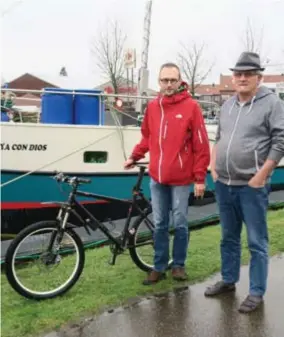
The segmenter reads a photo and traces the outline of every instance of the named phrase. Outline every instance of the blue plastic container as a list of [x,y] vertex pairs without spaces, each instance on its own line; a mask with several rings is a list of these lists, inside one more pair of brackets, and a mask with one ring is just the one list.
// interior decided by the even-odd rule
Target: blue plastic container
[[1,111],[1,121],[5,122],[9,122],[10,120],[6,112],[5,111]]
[[[44,93],[42,97],[41,106],[42,109],[41,114],[41,123],[58,124],[74,124],[74,112],[73,105],[74,95],[70,94],[63,94],[66,92],[72,93],[73,91],[68,89],[48,88],[44,88]],[[49,93],[49,91],[56,91],[56,93]]]
[[104,105],[101,100],[100,96],[96,96],[86,95],[86,93],[100,93],[103,91],[97,90],[85,90],[79,89],[81,90],[75,90],[74,107],[74,124],[87,125],[104,125]]

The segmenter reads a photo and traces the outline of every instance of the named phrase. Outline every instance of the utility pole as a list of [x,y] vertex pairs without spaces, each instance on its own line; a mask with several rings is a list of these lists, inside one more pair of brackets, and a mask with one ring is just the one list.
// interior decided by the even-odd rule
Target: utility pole
[[[147,1],[146,5],[144,21],[144,25],[143,40],[142,47],[141,68],[139,69],[138,80],[138,92],[139,96],[146,96],[146,90],[148,89],[149,77],[148,62],[149,44],[150,38],[151,16],[152,4],[152,0],[148,1]],[[140,114],[142,113],[142,101],[141,99],[137,99],[137,103],[136,108],[137,113]]]

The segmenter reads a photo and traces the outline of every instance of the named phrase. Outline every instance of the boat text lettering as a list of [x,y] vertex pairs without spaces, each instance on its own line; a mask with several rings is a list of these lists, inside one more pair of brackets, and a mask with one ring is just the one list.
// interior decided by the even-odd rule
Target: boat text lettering
[[9,150],[16,151],[43,151],[47,150],[47,144],[13,144],[1,143],[1,152],[2,150],[11,151]]

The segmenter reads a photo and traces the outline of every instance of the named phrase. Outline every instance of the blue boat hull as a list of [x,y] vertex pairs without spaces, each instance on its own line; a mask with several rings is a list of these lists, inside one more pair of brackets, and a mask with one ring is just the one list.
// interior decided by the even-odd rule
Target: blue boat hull
[[[60,201],[66,201],[70,187],[65,185],[60,188],[56,181],[52,177],[52,173],[48,172],[44,173],[35,173],[25,177],[3,187],[1,191],[2,195],[1,206],[2,234],[8,235],[18,233],[21,229],[34,222],[44,220],[55,219],[58,209],[56,205],[42,205],[41,202]],[[83,185],[81,190],[122,199],[131,199],[131,194],[132,188],[137,180],[137,173],[128,173],[106,174],[76,174],[78,176],[92,179],[91,184]],[[88,198],[79,198],[79,200],[100,220],[126,218],[129,205],[113,202],[103,202]],[[273,190],[284,189],[284,167],[280,167],[275,170],[271,181]],[[214,184],[208,172],[205,200],[201,203],[206,203],[214,201]],[[1,178],[1,184],[13,180],[26,172],[12,171],[2,171]],[[145,175],[142,185],[143,190],[146,196],[150,198],[149,180],[149,176]],[[189,200],[189,204],[196,203],[192,192]],[[69,173],[65,173],[71,176],[75,174]]]

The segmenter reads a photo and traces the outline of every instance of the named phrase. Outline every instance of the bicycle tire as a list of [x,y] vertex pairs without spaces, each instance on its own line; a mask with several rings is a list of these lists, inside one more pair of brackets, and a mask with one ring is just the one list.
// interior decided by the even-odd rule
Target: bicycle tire
[[[142,270],[142,271],[149,272],[153,270],[153,265],[149,265],[149,264],[144,262],[137,251],[137,247],[136,244],[137,240],[137,236],[139,232],[139,228],[143,223],[144,218],[143,216],[139,216],[135,221],[132,227],[131,227],[130,231],[133,229],[134,234],[129,238],[129,251],[131,258],[138,268]],[[171,269],[172,265],[172,260],[170,260],[168,264],[167,269]],[[153,236],[154,229],[155,228],[151,229]],[[150,211],[146,214],[148,215],[152,212]],[[154,260],[154,255],[153,258]]]
[[26,289],[18,282],[17,278],[14,273],[13,263],[14,257],[15,252],[17,252],[17,248],[26,237],[36,231],[42,229],[58,229],[58,225],[56,221],[41,221],[36,223],[32,224],[25,228],[17,235],[8,248],[5,259],[5,269],[6,277],[9,283],[14,290],[20,295],[29,299],[40,300],[50,299],[58,296],[62,295],[72,288],[78,280],[83,270],[85,261],[85,256],[84,247],[82,241],[76,232],[71,228],[72,224],[68,223],[65,232],[69,234],[77,247],[78,255],[79,255],[77,267],[75,272],[73,276],[66,285],[62,288],[59,287],[59,290],[45,294],[40,294],[37,292],[30,291]]

